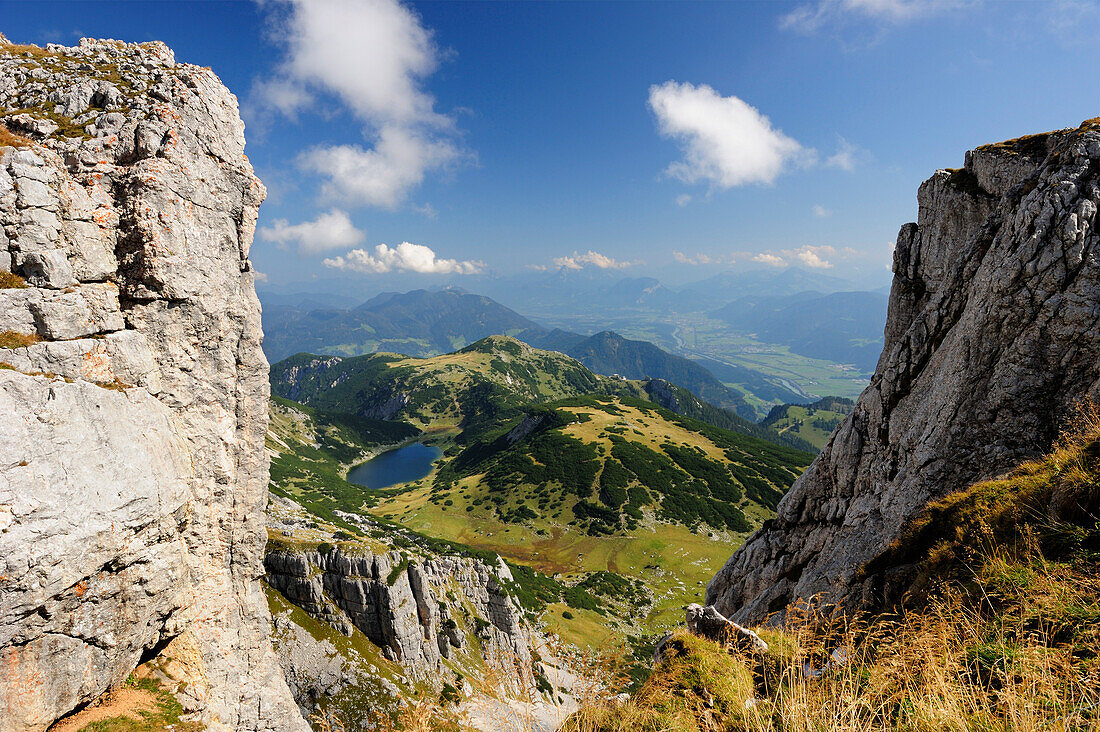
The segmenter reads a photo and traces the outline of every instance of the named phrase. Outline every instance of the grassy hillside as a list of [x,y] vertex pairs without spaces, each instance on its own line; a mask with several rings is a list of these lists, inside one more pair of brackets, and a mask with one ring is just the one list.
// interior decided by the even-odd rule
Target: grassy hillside
[[[597,375],[560,353],[537,350],[508,337],[490,337],[452,354],[421,359],[379,354],[345,359],[302,354],[275,365],[271,371],[275,400],[268,446],[272,453],[272,492],[298,501],[315,516],[355,535],[357,526],[338,512],[361,515],[475,552],[497,553],[514,565],[519,594],[530,612],[567,641],[586,646],[640,638],[670,628],[743,538],[771,516],[780,497],[811,460],[810,454],[778,444],[776,435],[705,403],[668,382],[638,382]],[[347,469],[381,449],[416,438],[440,446],[444,452],[427,478],[390,489],[370,491],[346,482]],[[722,429],[654,404],[657,383],[679,408],[768,437],[771,441]],[[336,419],[337,410],[359,415]],[[308,401],[307,408],[282,397]]]
[[645,383],[645,390],[650,400],[676,413],[705,423],[717,427],[771,442],[775,442],[805,452],[815,453],[819,449],[795,432],[787,431],[781,432],[773,427],[754,423],[728,410],[717,407],[700,399],[686,389],[661,379],[651,379]]
[[800,438],[818,450],[823,448],[836,427],[855,408],[852,400],[836,397],[827,397],[814,403],[806,405],[794,404],[785,404],[773,408],[760,425],[773,429],[782,435]]
[[438,473],[433,488],[437,491],[451,490],[456,483],[476,478],[498,517],[515,522],[532,520],[551,506],[570,509],[574,523],[597,535],[636,527],[645,508],[654,508],[659,519],[693,526],[702,523],[743,533],[750,525],[741,508],[751,501],[773,509],[784,491],[806,465],[806,454],[715,428],[680,416],[639,398],[585,397],[558,401],[529,412],[518,424],[509,425],[473,443]]
[[423,359],[387,354],[375,354],[345,359],[299,354],[274,365],[271,372],[272,390],[277,394],[318,408],[392,420],[401,418],[428,430],[475,430],[494,427],[502,421],[519,415],[524,404],[592,394],[645,396],[639,383],[596,375],[571,358],[555,352],[540,351],[509,337],[494,336],[480,340],[454,353]]
[[558,352],[540,350],[507,336],[490,336],[453,353],[423,359],[390,354],[373,354],[351,358],[298,354],[271,366],[272,393],[321,409],[357,414],[374,419],[408,421],[427,432],[456,432],[458,442],[466,442],[519,416],[526,405],[577,396],[602,395],[649,398],[675,411],[719,427],[802,450],[814,449],[795,435],[784,436],[703,401],[679,387],[660,380],[636,381],[596,374],[577,361]]
[[564,727],[569,732],[660,730],[1020,730],[1092,730],[1100,728],[1100,416],[1093,410],[1046,458],[1025,463],[1003,478],[981,483],[929,506],[879,562],[910,568],[908,592],[883,607],[894,611],[856,621],[805,616],[782,629],[760,631],[771,648],[763,658],[748,659],[701,638],[679,634],[670,641],[671,653],[627,704],[594,699]]
[[730,410],[744,418],[755,418],[755,411],[736,390],[725,385],[703,366],[691,360],[669,353],[647,341],[627,339],[613,331],[604,331],[588,337],[555,330],[542,339],[535,338],[533,334],[524,335],[526,340],[536,346],[558,350],[576,359],[593,371],[602,374],[615,374],[634,379],[664,379],[687,389],[703,400],[724,409]]
[[370,512],[423,533],[500,554],[511,561],[563,579],[568,585],[582,582],[593,573],[604,573],[625,584],[640,583],[648,600],[615,623],[599,616],[604,607],[572,609],[573,622],[565,622],[551,603],[548,618],[567,639],[585,643],[620,630],[624,633],[656,632],[680,617],[682,605],[700,596],[704,584],[748,533],[771,515],[776,502],[811,459],[808,454],[715,428],[678,415],[639,398],[591,396],[570,398],[528,408],[524,414],[462,446],[454,444],[434,475],[406,489],[378,492]]

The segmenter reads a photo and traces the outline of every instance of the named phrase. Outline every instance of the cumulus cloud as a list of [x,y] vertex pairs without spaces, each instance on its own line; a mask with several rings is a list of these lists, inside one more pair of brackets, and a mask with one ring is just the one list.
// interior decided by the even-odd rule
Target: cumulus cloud
[[575,251],[571,256],[554,258],[553,261],[554,265],[560,268],[579,270],[589,265],[601,269],[621,269],[636,265],[639,262],[631,262],[619,261],[598,252],[590,250],[582,254]]
[[833,212],[825,207],[819,204],[815,204],[812,208],[813,215],[819,218],[823,218],[831,216]]
[[751,256],[751,261],[774,267],[784,267],[796,264],[817,269],[826,269],[834,267],[832,259],[845,259],[859,255],[856,250],[850,247],[839,248],[827,245],[816,246],[812,245],[805,245],[799,248],[760,252]]
[[397,0],[276,0],[268,5],[280,20],[276,37],[286,52],[275,76],[258,82],[252,91],[256,103],[293,118],[309,105],[325,104],[317,95],[334,95],[364,126],[363,132],[373,146],[343,145],[314,148],[298,160],[301,168],[325,177],[324,196],[351,205],[395,207],[431,172],[470,156],[456,140],[455,118],[436,110],[436,99],[424,87],[424,80],[437,69],[441,55],[429,31],[414,12]]
[[314,220],[292,225],[285,219],[276,219],[271,226],[260,227],[259,233],[261,240],[285,246],[295,243],[300,253],[315,254],[341,248],[347,249],[361,242],[364,237],[363,231],[358,230],[344,211],[334,209],[320,215]]
[[723,97],[710,86],[670,81],[650,87],[648,104],[655,115],[662,135],[677,140],[682,147],[684,158],[666,168],[666,174],[688,183],[708,182],[720,189],[754,183],[770,184],[790,164],[800,156],[812,156],[813,152],[804,148],[796,141],[773,127],[770,120],[756,109],[736,96]]
[[933,16],[969,4],[975,0],[818,0],[798,6],[780,18],[780,28],[809,36],[828,27],[855,22],[872,22],[888,25],[899,25],[915,20]]
[[837,152],[825,160],[825,166],[839,169],[848,172],[853,172],[861,158],[866,157],[864,151],[857,146],[849,142],[843,138],[840,138]]
[[720,259],[703,254],[688,255],[679,251],[674,251],[673,256],[675,261],[682,264],[695,265],[703,265],[707,264],[718,263]]
[[832,263],[822,258],[820,254],[811,247],[806,247],[795,253],[795,257],[803,264],[812,268],[832,268]]
[[787,260],[777,255],[765,252],[754,255],[752,261],[774,267],[782,267],[788,264]]
[[428,274],[457,274],[461,275],[478,274],[484,271],[485,266],[483,262],[468,260],[442,259],[428,246],[404,242],[392,248],[385,244],[379,244],[371,251],[364,249],[354,249],[343,255],[322,260],[326,267],[342,270],[373,274],[379,274],[393,272],[410,272]]
[[691,194],[681,194],[676,197],[675,202],[677,206],[681,208],[687,206],[691,202],[692,198]]
[[355,145],[342,145],[312,148],[300,155],[299,164],[304,170],[318,173],[327,179],[322,188],[326,197],[351,205],[362,204],[393,209],[405,199],[407,192],[422,182],[427,172],[447,166],[461,157],[460,151],[448,141],[425,138],[413,131],[399,127],[387,127],[381,130],[374,148],[368,149]]

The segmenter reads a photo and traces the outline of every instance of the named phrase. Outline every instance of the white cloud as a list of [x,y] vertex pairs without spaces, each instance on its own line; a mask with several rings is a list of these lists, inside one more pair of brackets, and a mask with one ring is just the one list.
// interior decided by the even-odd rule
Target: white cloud
[[681,194],[676,197],[675,202],[678,207],[684,207],[688,205],[692,199],[692,196],[689,194]]
[[307,254],[315,254],[339,248],[347,249],[361,242],[364,237],[363,232],[357,229],[345,212],[334,209],[320,215],[314,220],[292,225],[285,219],[275,219],[270,227],[260,227],[259,234],[262,240],[282,245],[296,244],[300,253]]
[[456,274],[465,275],[482,273],[486,265],[482,262],[469,260],[465,261],[438,258],[435,252],[428,246],[404,242],[392,248],[385,244],[379,244],[371,251],[363,249],[354,249],[343,255],[322,260],[325,266],[336,269],[375,274],[394,272],[410,272],[428,274]]
[[860,160],[866,156],[863,150],[857,146],[849,142],[843,138],[839,138],[839,143],[837,152],[825,160],[825,166],[842,170],[846,172],[853,172]]
[[673,256],[675,261],[682,264],[695,265],[695,266],[708,264],[717,263],[721,260],[705,254],[688,255],[679,251],[674,251]]
[[[277,38],[287,51],[275,82],[285,86],[322,90],[337,95],[360,119],[376,123],[420,124],[425,122],[445,127],[453,123],[451,119],[436,112],[434,97],[421,88],[421,80],[437,69],[439,56],[430,31],[422,26],[416,14],[396,0],[279,0],[273,7],[286,11]],[[299,99],[294,95],[275,94],[272,101],[285,100],[279,110],[294,109]]]
[[769,119],[752,106],[735,96],[723,97],[709,86],[670,81],[650,87],[648,103],[657,118],[661,134],[678,141],[683,149],[684,159],[667,167],[666,174],[688,183],[707,181],[721,189],[753,183],[770,184],[791,163],[801,156],[811,157],[815,154],[773,127]]
[[560,268],[578,270],[588,266],[592,266],[602,269],[621,269],[636,265],[639,262],[629,262],[619,261],[598,252],[590,250],[583,254],[575,252],[570,256],[553,258],[554,265]]
[[815,33],[827,27],[854,22],[871,22],[887,25],[899,25],[915,20],[929,17],[970,4],[974,4],[974,0],[818,0],[797,7],[780,18],[780,28],[807,35]]
[[425,175],[455,162],[472,158],[455,139],[456,127],[453,116],[436,111],[436,98],[422,87],[425,79],[437,69],[441,57],[430,32],[414,12],[397,0],[277,0],[269,4],[280,21],[276,38],[286,50],[275,77],[258,82],[252,90],[258,104],[293,118],[308,106],[331,107],[319,94],[334,95],[364,126],[364,134],[373,144],[372,150],[356,145],[321,146],[299,158],[302,169],[325,176],[324,196],[351,205],[394,207],[405,200],[411,190],[423,182]]
[[786,260],[779,256],[767,252],[763,252],[752,257],[752,261],[774,267],[782,267],[788,264]]
[[806,247],[795,253],[795,257],[803,264],[812,268],[832,268],[832,263],[822,258],[818,252],[814,251],[812,247]]
[[284,78],[258,80],[253,83],[251,94],[251,104],[261,109],[268,108],[277,110],[289,118],[296,121],[298,113],[311,103],[311,97],[303,85],[293,80]]
[[819,246],[805,245],[796,249],[789,249],[761,252],[751,256],[752,261],[769,266],[778,267],[785,267],[795,263],[812,268],[825,269],[834,267],[831,258],[847,258],[858,255],[857,251],[849,247],[838,249],[832,246],[825,245]]
[[269,277],[267,273],[264,273],[253,269],[253,274],[255,281],[265,283],[269,282]]
[[393,208],[403,201],[410,190],[422,182],[427,172],[445,167],[459,159],[463,153],[447,140],[426,138],[411,130],[399,127],[384,127],[373,150],[354,145],[342,145],[312,148],[301,155],[299,162],[301,168],[321,175],[327,179],[322,188],[326,197],[352,205],[363,204],[387,208]]
[[831,216],[833,212],[825,207],[819,204],[815,204],[812,208],[813,215],[819,218],[823,218]]

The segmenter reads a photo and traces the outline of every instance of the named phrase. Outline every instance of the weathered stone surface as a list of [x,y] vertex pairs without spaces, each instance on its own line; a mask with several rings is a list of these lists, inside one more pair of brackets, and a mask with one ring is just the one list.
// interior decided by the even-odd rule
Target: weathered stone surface
[[117,286],[109,283],[99,284],[88,284],[72,292],[67,292],[54,297],[48,297],[29,304],[40,335],[51,340],[65,340],[121,330],[126,326],[119,305]]
[[747,653],[763,653],[769,650],[768,645],[754,632],[726,618],[712,606],[702,606],[693,602],[685,608],[685,621],[689,631],[694,634]]
[[265,540],[267,373],[248,251],[264,190],[247,161],[236,101],[209,69],[178,63],[164,45],[85,40],[75,47],[50,46],[44,55],[11,55],[0,45],[0,110],[26,110],[12,123],[38,143],[27,149],[0,148],[0,265],[24,277],[32,288],[0,291],[0,329],[38,334],[45,342],[0,352],[0,402],[4,417],[0,440],[0,560],[0,731],[42,730],[59,717],[125,679],[144,652],[186,648],[190,682],[185,705],[212,730],[306,730],[270,646],[268,609],[259,585]]
[[796,600],[813,598],[850,607],[879,604],[906,590],[906,568],[868,566],[927,503],[1048,450],[1060,423],[1083,397],[1100,398],[1100,264],[1095,216],[1100,198],[1100,125],[1087,123],[1078,128],[983,147],[968,154],[963,170],[940,170],[920,187],[918,223],[903,225],[895,248],[894,277],[882,355],[872,382],[816,460],[779,504],[778,515],[740,548],[708,586],[707,600],[723,613],[744,622],[759,622]]
[[[383,651],[385,657],[403,665],[414,677],[431,683],[443,669],[442,661],[464,645],[464,633],[477,634],[485,652],[507,655],[528,666],[531,660],[531,632],[522,622],[522,612],[500,584],[513,579],[503,562],[493,569],[478,560],[443,556],[410,560],[397,553],[348,555],[338,549],[324,554],[316,552],[271,551],[264,560],[269,584],[311,615],[338,627],[347,620]],[[475,616],[465,619],[466,608],[472,608]]]

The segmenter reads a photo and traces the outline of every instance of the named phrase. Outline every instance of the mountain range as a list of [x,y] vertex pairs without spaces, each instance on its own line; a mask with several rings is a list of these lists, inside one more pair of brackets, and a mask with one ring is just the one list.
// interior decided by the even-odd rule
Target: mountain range
[[553,350],[569,355],[597,373],[635,379],[665,379],[687,389],[708,402],[754,421],[758,415],[738,391],[727,386],[697,362],[669,353],[648,342],[627,339],[609,330],[587,336],[559,329],[547,329],[487,297],[454,290],[435,291],[417,290],[407,293],[383,293],[352,309],[321,309],[311,310],[282,306],[268,308],[264,314],[266,332],[264,348],[273,363],[301,351],[354,357],[374,352],[394,352],[425,358],[461,348],[472,342],[493,335],[510,335],[538,348]]

